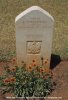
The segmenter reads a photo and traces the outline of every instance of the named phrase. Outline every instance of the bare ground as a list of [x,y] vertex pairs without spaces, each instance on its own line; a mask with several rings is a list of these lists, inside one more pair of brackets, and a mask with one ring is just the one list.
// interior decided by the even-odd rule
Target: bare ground
[[59,62],[61,63],[57,65],[56,68],[53,69],[54,75],[54,79],[56,83],[56,88],[51,95],[52,96],[58,97],[62,97],[62,100],[68,100],[68,61],[61,61],[63,62]]

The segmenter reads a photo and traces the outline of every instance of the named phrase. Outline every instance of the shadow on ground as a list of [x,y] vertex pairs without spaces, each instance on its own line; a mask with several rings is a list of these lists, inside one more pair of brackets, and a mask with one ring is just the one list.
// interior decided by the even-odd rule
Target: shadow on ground
[[53,69],[61,62],[61,59],[59,55],[52,54],[51,57],[50,68]]

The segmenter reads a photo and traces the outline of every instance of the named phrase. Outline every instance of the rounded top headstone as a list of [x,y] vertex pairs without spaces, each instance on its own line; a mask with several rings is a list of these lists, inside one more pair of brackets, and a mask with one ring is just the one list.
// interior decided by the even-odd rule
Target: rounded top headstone
[[52,36],[54,23],[54,19],[53,18],[48,12],[41,8],[37,6],[33,6],[27,9],[17,16],[15,20],[16,36],[16,49],[17,55],[18,65],[20,65],[22,61],[22,60],[26,63],[27,67],[32,63],[33,59],[37,60],[36,61],[37,65],[41,65],[42,64],[41,59],[42,56],[44,62],[45,61],[47,60],[47,62],[46,66],[49,66],[50,64],[51,49],[52,43]]
[[15,18],[15,22],[16,22],[21,18],[32,11],[39,11],[44,14],[48,17],[53,21],[54,21],[54,18],[46,11],[40,7],[38,6],[33,6],[31,7],[30,7],[24,11]]

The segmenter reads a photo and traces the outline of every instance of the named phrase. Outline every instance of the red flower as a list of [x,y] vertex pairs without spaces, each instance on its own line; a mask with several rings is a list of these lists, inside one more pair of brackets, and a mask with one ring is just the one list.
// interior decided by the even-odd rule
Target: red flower
[[5,84],[11,83],[10,82],[10,78],[7,78],[3,80]]

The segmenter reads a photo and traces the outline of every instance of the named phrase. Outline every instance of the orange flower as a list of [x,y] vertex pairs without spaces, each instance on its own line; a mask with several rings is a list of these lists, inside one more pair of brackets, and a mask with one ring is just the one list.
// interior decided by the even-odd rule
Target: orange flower
[[36,61],[34,59],[32,62],[32,66],[37,66]]
[[47,64],[48,63],[48,59],[46,59],[44,63]]
[[30,64],[28,68],[30,71],[32,68],[32,66]]
[[18,59],[14,58],[12,60],[11,58],[11,62],[13,65],[17,65],[17,60]]
[[49,68],[45,68],[45,72],[48,73],[49,73]]
[[8,78],[4,79],[4,83],[7,84],[12,83],[10,82],[15,82],[16,80],[16,78],[14,77],[10,77],[12,78]]
[[11,71],[16,71],[16,67],[11,67],[13,68],[7,68]]
[[47,62],[48,61],[45,61],[45,65]]
[[14,77],[10,78],[10,80],[11,82],[15,82],[17,80],[15,79],[17,78]]
[[43,73],[44,71],[44,69],[42,68],[40,68],[40,72]]
[[13,58],[12,61],[15,62],[16,60],[16,58]]
[[13,66],[12,71],[15,71],[17,69],[14,67]]
[[35,62],[35,60],[32,61]]
[[36,63],[33,63],[33,66],[36,66]]
[[8,78],[7,78],[3,80],[5,84],[6,84],[10,83],[10,79]]

